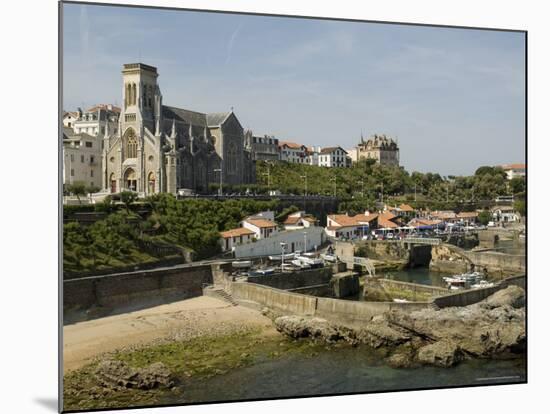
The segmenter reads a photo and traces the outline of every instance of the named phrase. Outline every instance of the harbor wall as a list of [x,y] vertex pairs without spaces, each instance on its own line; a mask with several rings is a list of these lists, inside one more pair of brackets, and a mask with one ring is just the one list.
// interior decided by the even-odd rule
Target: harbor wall
[[412,302],[406,303],[384,302],[365,302],[317,297],[289,292],[265,286],[244,282],[232,282],[231,287],[231,296],[239,303],[246,305],[252,305],[257,308],[266,307],[285,314],[292,314],[306,316],[316,316],[324,318],[335,323],[353,325],[370,321],[375,316],[393,309],[398,309],[406,311],[413,311],[427,308],[431,306],[431,302]]
[[168,269],[146,270],[65,280],[63,284],[63,299],[64,309],[84,309],[94,306],[113,308],[125,307],[137,304],[148,304],[152,306],[170,301],[180,300],[202,295],[202,285],[212,283],[212,269],[210,265],[200,265]]
[[325,267],[313,269],[303,270],[295,272],[283,273],[279,273],[263,276],[248,276],[248,282],[285,290],[288,289],[293,289],[315,285],[328,284],[332,276],[333,272],[331,267]]

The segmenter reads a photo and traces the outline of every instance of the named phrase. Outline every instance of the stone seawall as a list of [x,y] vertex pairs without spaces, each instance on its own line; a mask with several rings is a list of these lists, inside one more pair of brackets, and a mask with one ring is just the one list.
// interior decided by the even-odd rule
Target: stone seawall
[[490,251],[477,252],[464,250],[451,245],[445,244],[446,245],[434,246],[432,249],[432,260],[430,263],[430,268],[437,271],[452,273],[460,273],[474,270],[484,272],[493,277],[503,277],[508,275],[525,273],[526,268],[525,255],[514,255]]
[[191,266],[179,268],[139,271],[67,280],[63,281],[63,297],[64,309],[84,309],[94,306],[113,308],[132,306],[139,303],[155,305],[169,301],[179,300],[202,295],[202,286],[206,283],[212,283],[212,270],[210,264],[200,266]]
[[431,307],[431,302],[414,302],[405,303],[383,302],[365,302],[316,297],[293,293],[265,286],[243,282],[232,282],[231,287],[231,295],[238,302],[244,305],[255,305],[255,307],[266,307],[282,313],[309,316],[318,316],[345,325],[354,325],[369,321],[375,316],[393,309],[398,309],[409,311],[424,309]]
[[264,276],[248,276],[248,282],[251,283],[258,284],[284,290],[324,284],[328,284],[331,279],[333,272],[332,268],[328,267],[321,268],[285,273],[280,273]]
[[433,296],[439,296],[448,294],[449,290],[445,288],[435,286],[418,284],[416,283],[405,282],[381,278],[377,280],[383,287],[394,288],[402,290],[407,290],[413,292],[429,293]]
[[505,279],[491,287],[472,289],[460,291],[456,293],[438,297],[433,299],[433,302],[440,308],[460,306],[467,306],[482,301],[494,293],[511,285],[515,285],[525,289],[526,279],[525,275],[515,276]]

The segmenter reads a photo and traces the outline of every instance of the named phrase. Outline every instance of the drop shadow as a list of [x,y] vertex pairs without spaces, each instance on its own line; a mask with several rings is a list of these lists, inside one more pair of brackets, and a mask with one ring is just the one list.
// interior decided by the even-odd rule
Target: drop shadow
[[49,398],[37,397],[39,398],[34,398],[34,401],[38,404],[44,407],[53,412],[58,412],[58,399],[56,398]]

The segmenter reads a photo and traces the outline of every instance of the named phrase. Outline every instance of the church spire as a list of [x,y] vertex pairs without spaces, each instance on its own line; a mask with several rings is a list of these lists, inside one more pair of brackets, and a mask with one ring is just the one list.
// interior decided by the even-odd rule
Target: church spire
[[175,118],[173,120],[171,132],[171,138],[175,138],[176,137],[176,133]]

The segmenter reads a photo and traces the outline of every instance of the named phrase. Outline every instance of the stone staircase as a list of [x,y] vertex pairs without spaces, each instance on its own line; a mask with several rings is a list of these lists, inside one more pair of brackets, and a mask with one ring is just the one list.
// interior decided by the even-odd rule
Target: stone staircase
[[212,286],[205,288],[203,291],[204,295],[207,296],[213,297],[224,301],[232,305],[233,306],[237,306],[238,304],[231,295],[221,288],[217,288]]
[[436,303],[432,302],[429,306],[429,308],[437,311],[441,309],[440,308]]

